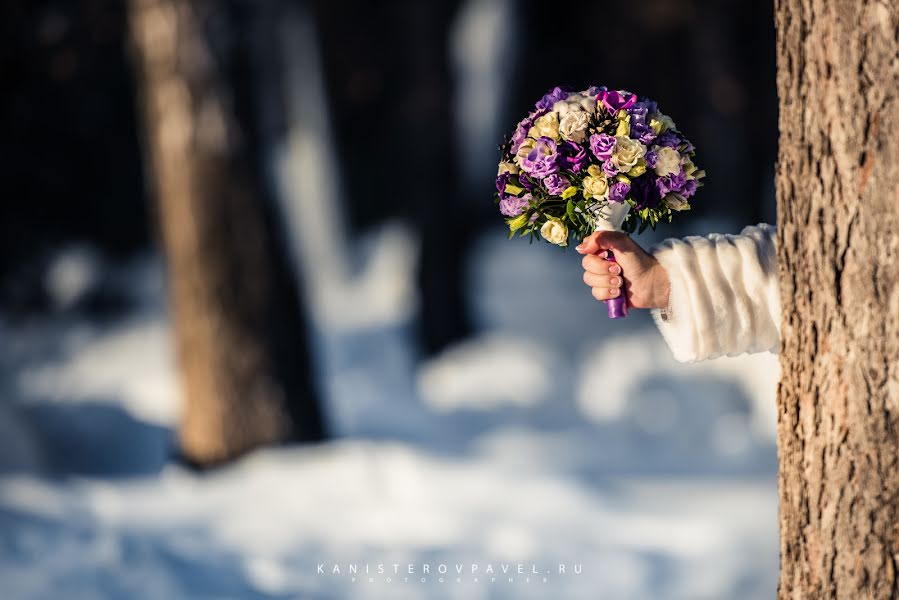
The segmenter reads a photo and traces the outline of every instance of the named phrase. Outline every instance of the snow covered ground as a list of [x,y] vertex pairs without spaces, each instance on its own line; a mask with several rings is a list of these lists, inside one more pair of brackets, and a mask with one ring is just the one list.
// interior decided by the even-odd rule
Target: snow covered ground
[[[169,461],[180,406],[158,265],[149,259],[109,276],[135,297],[134,308],[120,317],[99,321],[68,311],[36,324],[0,322],[0,577],[3,599],[360,598],[545,598],[737,600],[773,597],[777,564],[775,449],[773,439],[776,360],[770,356],[741,357],[688,366],[674,363],[646,314],[611,323],[580,283],[579,259],[551,248],[508,242],[498,231],[473,248],[470,290],[480,334],[428,362],[419,360],[409,319],[357,319],[358,327],[333,328],[321,321],[315,335],[320,379],[335,439],[324,446],[261,451],[213,474],[196,474]],[[62,262],[52,279],[57,295],[71,304],[86,268],[71,274]]]

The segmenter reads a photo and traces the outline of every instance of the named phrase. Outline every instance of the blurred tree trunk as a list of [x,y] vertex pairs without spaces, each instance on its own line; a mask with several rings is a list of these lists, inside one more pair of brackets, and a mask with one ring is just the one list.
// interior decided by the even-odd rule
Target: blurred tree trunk
[[130,28],[144,120],[147,147],[156,189],[159,224],[168,266],[171,301],[186,403],[179,440],[186,458],[203,466],[223,461],[257,446],[290,439],[315,440],[323,438],[323,428],[311,381],[303,318],[295,285],[280,240],[262,170],[253,152],[253,109],[239,105],[250,82],[236,77],[247,72],[233,49],[240,25],[224,3],[210,0],[130,0]]
[[778,596],[782,599],[898,599],[897,566],[899,559],[899,136],[899,65],[896,36],[899,19],[896,3],[876,1],[780,0],[776,3],[778,86],[780,101],[780,150],[777,179],[782,308],[782,379],[778,393],[779,420],[781,573]]

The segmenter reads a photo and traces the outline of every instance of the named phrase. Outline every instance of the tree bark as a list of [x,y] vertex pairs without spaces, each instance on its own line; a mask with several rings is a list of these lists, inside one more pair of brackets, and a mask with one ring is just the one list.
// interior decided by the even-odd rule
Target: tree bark
[[316,440],[323,438],[321,417],[314,398],[300,302],[267,195],[262,167],[254,159],[252,119],[253,109],[240,105],[241,90],[253,83],[236,79],[235,74],[248,72],[230,50],[239,37],[235,20],[222,2],[195,0],[131,0],[130,27],[145,124],[146,143],[156,188],[158,218],[168,269],[172,311],[186,402],[180,434],[181,450],[188,459],[203,466],[218,463],[260,445],[291,439]]
[[897,2],[889,1],[776,0],[778,89],[780,100],[780,152],[777,167],[780,278],[782,309],[781,381],[778,392],[778,426],[781,550],[780,599],[898,599],[897,566],[899,559],[899,261],[899,59],[897,55]]

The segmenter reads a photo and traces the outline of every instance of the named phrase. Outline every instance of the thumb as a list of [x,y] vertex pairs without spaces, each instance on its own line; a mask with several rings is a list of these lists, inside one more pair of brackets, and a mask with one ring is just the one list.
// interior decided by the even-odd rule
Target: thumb
[[576,247],[576,251],[582,254],[595,254],[602,250],[607,249],[620,252],[632,252],[636,244],[631,238],[622,232],[614,231],[597,231],[592,234],[583,240],[581,244]]

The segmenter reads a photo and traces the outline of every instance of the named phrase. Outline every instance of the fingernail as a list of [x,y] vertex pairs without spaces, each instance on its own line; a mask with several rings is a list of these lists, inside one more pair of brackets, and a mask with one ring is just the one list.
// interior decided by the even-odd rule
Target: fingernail
[[609,267],[609,272],[616,275],[620,273],[622,268],[618,265],[613,265]]
[[612,277],[614,278],[611,278],[610,283],[614,286],[618,286],[622,283],[621,282],[620,278],[616,277]]
[[583,250],[585,246],[582,242],[581,244],[577,245],[576,248],[578,250]]
[[620,290],[616,287],[617,288],[613,288],[610,290],[610,294],[611,296],[615,296],[619,295]]
[[607,251],[603,251],[598,254],[601,258],[607,258],[608,254],[608,252]]

